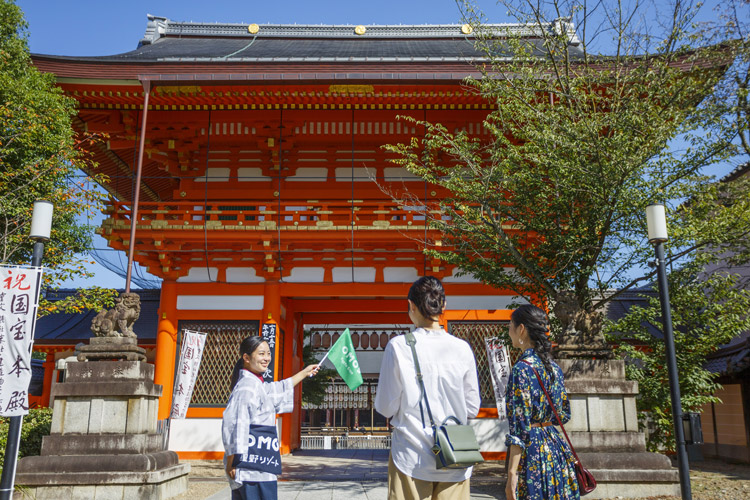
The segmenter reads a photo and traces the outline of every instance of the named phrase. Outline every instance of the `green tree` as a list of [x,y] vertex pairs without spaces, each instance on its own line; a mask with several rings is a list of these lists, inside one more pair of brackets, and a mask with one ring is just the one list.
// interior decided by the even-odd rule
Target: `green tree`
[[[303,403],[315,405],[322,405],[325,397],[327,388],[337,375],[336,371],[331,369],[322,368],[315,377],[309,378],[304,381],[302,387],[302,397]],[[311,338],[312,333],[309,331],[305,331],[305,341],[303,347],[303,366],[306,366],[318,363],[318,359],[314,353]]]
[[[717,375],[704,368],[706,357],[735,336],[750,329],[750,291],[737,287],[737,276],[720,272],[704,275],[706,260],[712,261],[714,257],[705,253],[702,258],[697,258],[690,264],[670,273],[668,278],[670,289],[677,363],[683,411],[699,412],[704,404],[721,401],[713,394],[722,387],[716,382]],[[675,446],[668,373],[663,335],[655,335],[654,330],[661,332],[661,311],[657,294],[649,294],[643,306],[634,306],[624,318],[611,325],[612,330],[619,333],[610,340],[618,343],[617,354],[627,359],[626,368],[627,378],[639,382],[639,418],[643,428],[648,417],[655,428],[648,436],[648,447],[651,451],[674,450]]]
[[[75,102],[55,86],[54,75],[40,73],[32,64],[27,43],[26,26],[21,9],[10,0],[0,0],[0,264],[30,264],[32,243],[27,237],[34,200],[43,199],[52,202],[55,208],[51,238],[45,245],[44,265],[44,287],[54,286],[71,277],[87,275],[84,261],[75,256],[91,247],[91,228],[78,223],[79,216],[101,209],[97,190],[87,189],[86,183],[90,181],[101,183],[106,181],[105,177],[95,173],[95,165],[81,147],[97,138],[75,133],[71,125],[76,113]],[[93,288],[52,306],[44,300],[40,307],[40,314],[57,311],[78,311],[82,309],[99,307],[113,295],[111,291]],[[94,172],[90,178],[81,180],[79,169]]]
[[[496,106],[483,122],[492,139],[483,141],[464,132],[453,133],[438,123],[420,122],[426,133],[407,144],[386,146],[395,156],[393,162],[451,193],[436,206],[424,207],[432,226],[444,234],[441,242],[426,242],[428,254],[452,264],[490,284],[535,301],[547,301],[556,318],[560,356],[611,356],[602,336],[601,308],[618,294],[654,278],[648,266],[654,252],[646,241],[645,206],[662,201],[670,208],[669,264],[678,264],[702,248],[745,239],[750,227],[737,221],[747,221],[750,206],[745,198],[726,203],[737,191],[717,187],[711,176],[715,163],[733,154],[730,131],[718,128],[707,133],[703,127],[719,117],[703,103],[733,58],[731,46],[694,47],[694,4],[677,0],[661,13],[657,5],[603,1],[594,5],[562,0],[529,1],[505,0],[500,2],[525,29],[487,25],[470,3],[461,3],[466,21],[475,29],[476,45],[485,55],[480,78],[466,80],[466,86]],[[406,205],[419,205],[419,193],[397,196]],[[641,18],[652,15],[660,21],[644,26]],[[675,211],[687,198],[693,201],[687,210]],[[684,147],[668,147],[679,137]]]
[[[35,456],[41,453],[42,438],[50,434],[52,419],[52,408],[32,408],[24,419],[22,424],[21,433],[21,439],[19,449],[18,458],[22,458],[28,456]],[[4,463],[10,417],[0,417],[0,472]]]

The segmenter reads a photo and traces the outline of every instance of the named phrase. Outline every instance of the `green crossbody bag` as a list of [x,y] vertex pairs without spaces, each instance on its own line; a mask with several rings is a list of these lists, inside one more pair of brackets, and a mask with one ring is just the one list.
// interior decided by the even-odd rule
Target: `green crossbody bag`
[[479,451],[479,445],[473,428],[469,425],[463,425],[455,416],[449,416],[438,427],[434,422],[426,392],[415,347],[417,338],[410,332],[405,335],[407,343],[411,348],[414,360],[417,377],[421,392],[420,407],[422,414],[422,421],[424,426],[424,417],[421,399],[424,399],[431,426],[433,430],[434,442],[432,450],[436,457],[436,465],[437,469],[448,468],[456,469],[470,467],[485,461]]

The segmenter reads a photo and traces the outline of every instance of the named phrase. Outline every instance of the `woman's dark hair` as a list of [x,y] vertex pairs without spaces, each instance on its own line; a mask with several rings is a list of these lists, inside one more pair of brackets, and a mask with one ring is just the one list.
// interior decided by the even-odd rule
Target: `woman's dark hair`
[[513,324],[517,326],[523,324],[534,346],[535,351],[541,360],[546,370],[554,381],[555,374],[551,366],[552,359],[551,350],[551,342],[548,335],[549,331],[549,321],[545,311],[531,304],[525,304],[520,306],[512,312],[511,317]]
[[247,353],[250,357],[258,347],[264,342],[266,342],[262,336],[255,335],[247,337],[241,342],[239,350],[240,356],[234,367],[231,377],[230,387],[230,391],[233,390],[240,377],[240,372],[244,365],[243,355]]
[[411,286],[408,293],[408,298],[417,308],[423,317],[436,321],[442,312],[446,302],[444,289],[442,283],[437,278],[430,276],[418,278]]

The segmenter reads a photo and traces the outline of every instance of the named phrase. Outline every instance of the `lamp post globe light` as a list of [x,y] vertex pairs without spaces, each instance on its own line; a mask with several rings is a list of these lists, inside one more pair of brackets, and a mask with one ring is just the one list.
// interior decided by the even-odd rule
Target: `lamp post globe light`
[[44,246],[44,242],[50,240],[53,209],[52,203],[44,200],[36,200],[34,204],[31,227],[29,236],[34,242],[32,257],[32,266],[37,267],[41,267]]
[[[0,500],[8,500],[12,499],[21,433],[23,416],[9,417],[8,435],[6,444],[2,474],[0,478]],[[37,268],[41,266],[44,248],[44,242],[50,240],[53,209],[53,203],[38,199],[34,204],[31,227],[29,237],[34,240],[31,265]]]
[[664,244],[668,239],[665,211],[665,206],[661,204],[651,204],[646,209],[646,216],[649,242],[654,245],[655,249],[659,294],[661,306],[671,401],[678,466],[682,500],[692,500],[688,460],[682,418],[681,400],[671,316],[671,311],[664,253]]

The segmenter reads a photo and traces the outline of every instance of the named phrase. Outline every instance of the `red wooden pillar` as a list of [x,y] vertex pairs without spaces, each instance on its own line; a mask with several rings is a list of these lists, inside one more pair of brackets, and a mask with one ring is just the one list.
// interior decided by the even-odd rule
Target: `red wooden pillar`
[[45,407],[49,407],[53,374],[55,367],[55,357],[54,352],[48,352],[45,359],[44,368],[43,393],[40,406]]
[[178,331],[176,314],[177,286],[175,282],[163,281],[160,300],[160,306],[158,310],[159,321],[158,325],[154,383],[162,386],[162,395],[159,400],[158,419],[165,419],[169,417],[171,409],[174,374],[175,357]]

